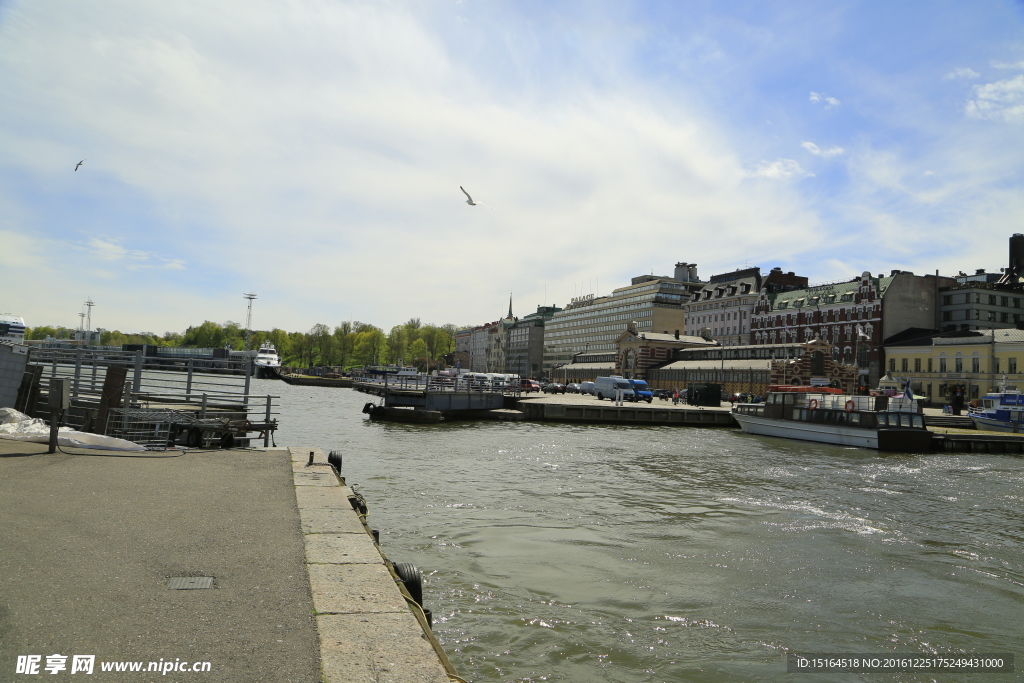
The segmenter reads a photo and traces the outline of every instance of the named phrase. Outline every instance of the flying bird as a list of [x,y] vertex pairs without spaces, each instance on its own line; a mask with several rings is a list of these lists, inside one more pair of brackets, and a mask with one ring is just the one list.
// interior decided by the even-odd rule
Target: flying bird
[[76,164],[74,171],[77,172],[78,168],[83,164],[86,159],[84,159],[82,160]]
[[465,202],[471,206],[479,205],[488,206],[488,208],[493,208],[488,205],[482,202],[475,202],[468,192],[460,185],[460,189],[467,197],[467,201]]

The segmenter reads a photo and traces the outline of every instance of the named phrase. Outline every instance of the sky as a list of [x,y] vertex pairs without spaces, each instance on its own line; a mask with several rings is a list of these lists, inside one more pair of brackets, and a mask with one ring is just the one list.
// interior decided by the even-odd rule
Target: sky
[[[0,0],[0,311],[22,316],[28,325],[78,326],[86,299],[92,300],[92,326],[131,332],[179,332],[204,321],[245,323],[247,291],[254,293],[252,328],[296,331],[358,319],[387,330],[414,317],[433,324],[480,325],[513,310],[517,317],[588,293],[600,296],[642,274],[672,275],[675,262],[697,263],[701,278],[750,266],[780,267],[821,283],[898,269],[945,275],[1006,266],[1009,235],[1024,231],[1024,2],[900,2],[447,0],[216,0],[165,2],[130,0]],[[469,206],[460,186],[485,205]]]

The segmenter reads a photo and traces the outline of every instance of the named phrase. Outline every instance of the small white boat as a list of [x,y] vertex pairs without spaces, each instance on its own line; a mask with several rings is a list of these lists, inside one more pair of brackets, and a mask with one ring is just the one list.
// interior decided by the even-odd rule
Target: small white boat
[[969,408],[968,415],[974,423],[976,430],[1018,433],[1024,433],[1024,394],[1015,390],[1005,390],[987,394],[980,400],[977,408]]
[[783,385],[770,387],[766,403],[738,404],[733,409],[733,416],[744,432],[754,434],[889,451],[908,452],[925,452],[931,449],[932,434],[926,427],[916,401],[899,397],[846,395],[835,389],[816,387]]
[[254,359],[253,373],[257,379],[272,379],[279,378],[279,371],[281,367],[281,362],[275,347],[271,342],[265,341],[260,346]]

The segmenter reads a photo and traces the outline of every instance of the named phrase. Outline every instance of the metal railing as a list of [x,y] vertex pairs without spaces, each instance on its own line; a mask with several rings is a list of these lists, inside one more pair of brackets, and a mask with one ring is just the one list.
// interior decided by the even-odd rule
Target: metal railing
[[475,379],[425,376],[419,375],[412,376],[402,375],[398,376],[386,375],[381,378],[364,377],[356,379],[356,383],[377,386],[395,390],[404,390],[434,392],[465,392],[470,391],[499,393],[518,396],[522,391],[521,386],[513,386],[503,382]]
[[[27,367],[41,366],[38,394],[48,394],[53,379],[70,379],[71,407],[64,422],[67,426],[124,438],[146,445],[157,443],[168,444],[175,426],[200,426],[202,432],[217,432],[216,423],[223,423],[219,431],[241,436],[251,431],[259,432],[267,446],[275,428],[279,396],[249,394],[253,359],[208,361],[190,358],[183,370],[170,370],[147,364],[142,351],[99,350],[78,348],[31,348]],[[115,377],[124,373],[123,385],[112,387],[107,374],[113,368],[122,368]],[[49,413],[43,400],[30,407],[33,414]],[[102,407],[106,410],[102,425],[96,421]],[[116,387],[117,400],[111,403],[111,395]]]

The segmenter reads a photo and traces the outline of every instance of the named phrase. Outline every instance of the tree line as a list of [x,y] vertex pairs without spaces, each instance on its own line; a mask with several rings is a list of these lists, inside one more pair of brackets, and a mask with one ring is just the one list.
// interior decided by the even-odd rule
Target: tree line
[[[166,332],[162,337],[150,332],[127,334],[117,331],[102,331],[99,345],[120,347],[125,344],[142,344],[204,348],[223,348],[228,345],[233,349],[257,348],[265,341],[272,342],[286,366],[338,366],[346,369],[355,366],[392,363],[414,366],[421,370],[434,369],[444,355],[455,351],[455,333],[460,328],[453,324],[440,325],[422,324],[419,318],[412,318],[405,323],[392,327],[388,333],[373,325],[356,321],[344,321],[334,328],[318,323],[306,332],[290,332],[280,329],[251,331],[246,341],[246,331],[236,322],[228,321],[223,324],[207,321],[187,329],[184,333]],[[70,328],[41,326],[26,330],[26,340],[42,340],[47,338],[70,339],[76,330]]]

